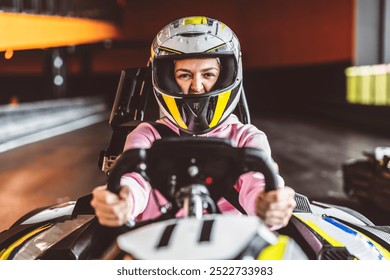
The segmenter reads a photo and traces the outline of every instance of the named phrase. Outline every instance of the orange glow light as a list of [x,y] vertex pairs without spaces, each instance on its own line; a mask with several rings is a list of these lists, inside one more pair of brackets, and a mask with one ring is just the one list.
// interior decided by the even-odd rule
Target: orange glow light
[[8,60],[12,58],[14,53],[12,49],[7,49],[5,52],[4,56],[6,60],[7,59]]
[[8,13],[0,13],[0,51],[6,51],[10,49],[14,50],[20,50],[55,47],[82,44],[98,42],[108,39],[117,39],[122,36],[119,28],[113,24],[107,22],[95,20],[67,17],[39,15]]

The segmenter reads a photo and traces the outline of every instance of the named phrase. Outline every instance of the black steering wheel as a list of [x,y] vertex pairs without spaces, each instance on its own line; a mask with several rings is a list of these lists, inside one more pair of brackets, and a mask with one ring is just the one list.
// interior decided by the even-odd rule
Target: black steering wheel
[[265,191],[275,190],[277,186],[277,178],[272,159],[261,150],[253,148],[237,148],[233,146],[230,140],[217,138],[190,137],[180,138],[175,137],[156,140],[150,149],[130,149],[120,155],[109,174],[107,186],[109,191],[118,194],[120,190],[120,179],[125,173],[134,172],[140,173],[145,179],[174,205],[174,195],[179,188],[191,184],[201,184],[207,187],[212,199],[216,202],[232,188],[240,175],[250,171],[259,172],[265,176]]

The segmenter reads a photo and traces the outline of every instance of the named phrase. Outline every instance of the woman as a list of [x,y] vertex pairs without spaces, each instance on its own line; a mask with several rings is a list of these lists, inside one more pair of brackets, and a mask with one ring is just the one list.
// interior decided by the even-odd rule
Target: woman
[[[242,92],[242,67],[240,45],[236,36],[229,27],[219,21],[205,17],[186,17],[175,21],[164,27],[157,35],[152,44],[150,61],[152,70],[153,90],[163,117],[156,121],[166,126],[179,135],[187,134],[196,137],[208,137],[229,138],[239,147],[251,147],[262,149],[271,157],[271,151],[266,135],[251,124],[242,124],[233,113]],[[151,187],[139,174],[133,173],[124,175],[121,181],[122,188],[119,197],[106,190],[106,186],[101,186],[94,189],[91,203],[101,224],[108,226],[119,226],[131,220],[144,220],[154,218],[161,214],[155,200],[156,196],[161,205],[167,200],[155,190],[156,195],[151,195]],[[279,177],[279,189],[269,192],[264,192],[264,179],[261,173],[249,172],[241,176],[235,186],[239,194],[239,203],[248,215],[257,215],[274,229],[286,225],[295,206],[294,191],[288,187],[284,187],[283,179]],[[124,150],[136,148],[149,148],[154,141],[161,138],[155,127],[148,123],[142,123],[127,136]],[[241,213],[222,197],[217,203],[222,213]]]

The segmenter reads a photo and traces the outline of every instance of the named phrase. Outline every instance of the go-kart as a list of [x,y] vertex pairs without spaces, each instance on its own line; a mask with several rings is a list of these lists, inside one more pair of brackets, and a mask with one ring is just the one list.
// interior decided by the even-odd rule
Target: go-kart
[[[317,202],[311,202],[304,195],[296,194],[297,205],[287,227],[272,231],[257,216],[220,214],[217,204],[219,198],[224,197],[239,210],[237,193],[232,186],[241,174],[251,171],[263,173],[267,192],[276,187],[275,171],[271,162],[260,150],[249,148],[236,148],[229,140],[200,138],[164,137],[154,143],[150,149],[135,149],[122,152],[125,137],[140,121],[144,121],[150,85],[149,68],[140,69],[122,72],[110,119],[113,134],[108,149],[102,152],[98,165],[107,175],[108,189],[117,194],[119,190],[119,183],[122,175],[129,172],[138,172],[169,200],[167,204],[159,205],[161,215],[155,219],[131,223],[117,228],[108,228],[100,225],[90,204],[91,193],[74,201],[34,210],[18,220],[7,230],[0,233],[0,259],[16,260],[49,259],[241,259],[316,259],[325,260],[360,259],[390,260],[390,226],[377,226],[361,214],[349,208]],[[251,121],[243,92],[237,114],[243,122]],[[178,210],[183,208],[184,216],[177,217]]]
[[390,147],[376,147],[375,149],[363,152],[364,158],[355,158],[349,160],[342,165],[343,177],[343,188],[345,193],[352,198],[356,198],[363,203],[375,205],[390,214]]

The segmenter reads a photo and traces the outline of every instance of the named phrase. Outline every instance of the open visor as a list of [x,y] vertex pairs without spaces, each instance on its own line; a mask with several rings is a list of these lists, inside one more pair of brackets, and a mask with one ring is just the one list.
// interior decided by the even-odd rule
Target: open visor
[[174,74],[174,61],[176,60],[190,58],[209,58],[211,57],[218,58],[221,68],[220,74],[216,83],[213,88],[213,91],[219,91],[229,87],[234,83],[237,76],[237,63],[235,58],[232,53],[211,53],[207,54],[201,53],[203,54],[183,54],[177,55],[173,54],[160,57],[156,58],[153,64],[153,77],[155,86],[161,91],[165,93],[177,96],[181,94],[181,90],[176,82]]

